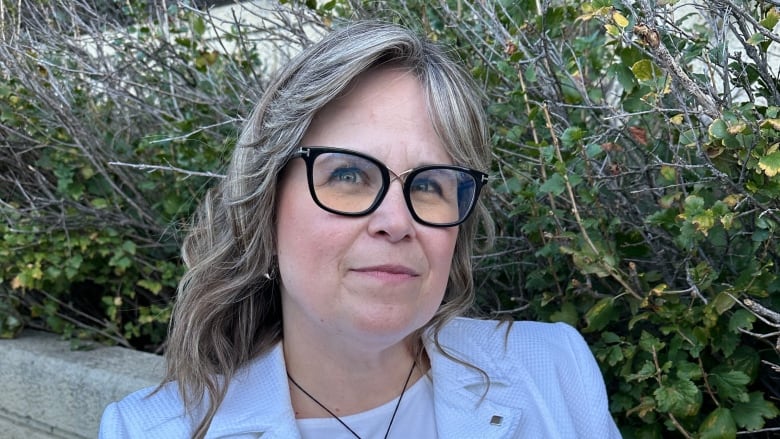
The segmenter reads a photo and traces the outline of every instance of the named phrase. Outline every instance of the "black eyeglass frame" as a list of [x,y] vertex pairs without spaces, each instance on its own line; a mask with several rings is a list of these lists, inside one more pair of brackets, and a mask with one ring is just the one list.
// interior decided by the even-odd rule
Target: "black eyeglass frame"
[[[407,207],[414,220],[421,224],[432,227],[452,227],[461,224],[467,220],[476,206],[482,187],[489,181],[489,177],[486,173],[466,167],[454,165],[425,165],[410,169],[397,174],[379,160],[369,155],[349,149],[330,147],[306,146],[308,147],[300,147],[293,157],[303,159],[306,165],[307,181],[311,197],[318,206],[328,212],[345,216],[356,217],[368,215],[377,209],[385,197],[393,180],[390,176],[391,174],[402,183],[402,190]],[[382,179],[382,187],[372,204],[367,208],[358,212],[346,212],[331,208],[325,205],[318,199],[314,185],[313,171],[315,159],[319,156],[328,153],[338,153],[355,156],[366,160],[376,165],[380,171]],[[469,207],[465,214],[457,221],[442,224],[429,222],[419,217],[415,211],[411,197],[411,183],[419,173],[433,169],[448,169],[463,172],[472,176],[475,184],[473,198]]]

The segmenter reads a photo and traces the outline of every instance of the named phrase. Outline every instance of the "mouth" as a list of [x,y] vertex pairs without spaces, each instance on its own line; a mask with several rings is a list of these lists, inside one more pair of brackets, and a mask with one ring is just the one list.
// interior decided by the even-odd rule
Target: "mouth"
[[381,278],[394,279],[400,279],[418,277],[420,274],[412,268],[401,265],[389,264],[384,265],[369,266],[352,269],[355,272]]

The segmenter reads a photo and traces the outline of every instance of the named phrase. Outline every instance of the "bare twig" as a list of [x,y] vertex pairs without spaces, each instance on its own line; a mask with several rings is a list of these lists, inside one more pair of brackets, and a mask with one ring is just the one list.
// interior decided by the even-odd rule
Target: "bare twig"
[[119,166],[142,170],[149,172],[160,171],[168,171],[183,174],[190,176],[199,176],[213,178],[224,178],[224,175],[210,172],[192,171],[168,165],[167,166],[143,164],[134,164],[119,162],[109,162],[108,164],[112,166]]
[[765,318],[769,319],[772,323],[776,325],[780,328],[780,313],[774,311],[767,308],[755,301],[749,298],[745,298],[742,302],[744,305],[754,313]]

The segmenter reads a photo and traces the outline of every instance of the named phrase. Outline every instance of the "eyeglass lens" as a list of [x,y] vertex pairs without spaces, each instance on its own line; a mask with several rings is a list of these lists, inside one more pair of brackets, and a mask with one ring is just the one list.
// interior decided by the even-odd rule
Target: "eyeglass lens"
[[[313,163],[311,173],[314,194],[319,202],[329,209],[348,214],[360,214],[373,208],[379,198],[383,196],[390,181],[384,169],[374,162],[360,156],[337,152],[318,154]],[[410,172],[404,183],[404,194],[414,214],[424,222],[441,225],[460,222],[469,212],[475,199],[476,183],[474,176],[464,171],[451,168],[433,166]]]

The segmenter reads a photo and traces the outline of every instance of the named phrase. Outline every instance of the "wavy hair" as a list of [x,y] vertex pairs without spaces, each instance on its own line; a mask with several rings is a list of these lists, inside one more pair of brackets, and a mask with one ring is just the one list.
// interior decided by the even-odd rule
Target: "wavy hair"
[[[226,393],[228,384],[239,368],[276,345],[282,339],[281,304],[279,286],[266,275],[274,270],[277,181],[281,171],[294,153],[316,113],[346,90],[357,76],[380,65],[392,64],[412,72],[423,86],[433,126],[454,163],[482,170],[489,170],[491,156],[482,99],[468,74],[437,45],[407,29],[391,24],[373,21],[353,22],[333,31],[318,42],[305,49],[278,72],[246,121],[232,156],[225,178],[204,197],[181,250],[187,269],[180,283],[174,307],[166,354],[168,371],[163,382],[176,381],[187,411],[192,414],[205,400],[208,406],[192,437],[203,437]],[[471,217],[460,226],[444,300],[432,319],[416,333],[421,351],[423,332],[432,330],[436,344],[438,331],[449,319],[465,313],[472,307],[474,299],[471,258],[479,222],[488,244],[493,242],[493,224],[481,200]]]

